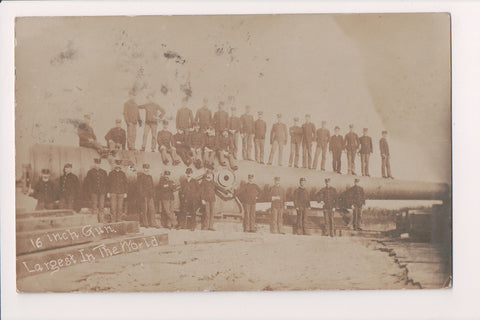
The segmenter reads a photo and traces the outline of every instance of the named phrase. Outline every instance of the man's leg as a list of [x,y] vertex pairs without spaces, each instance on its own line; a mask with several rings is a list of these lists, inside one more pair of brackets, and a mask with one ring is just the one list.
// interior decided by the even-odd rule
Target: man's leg
[[254,135],[253,134],[249,134],[247,140],[247,154],[248,160],[252,160],[251,154],[252,150],[253,144]]
[[243,137],[242,135],[242,156],[243,160],[247,160],[248,159],[247,150],[248,139],[248,135],[244,135]]
[[146,197],[142,197],[140,200],[140,212],[139,221],[141,226],[144,227],[149,227],[149,222],[147,217],[148,207],[148,200]]
[[238,168],[238,164],[234,157],[232,157],[234,156],[229,154],[228,156],[227,154],[227,159],[229,163],[231,169],[233,170],[237,170]]
[[153,123],[149,125],[151,132],[152,137],[151,138],[151,151],[154,152],[155,152],[156,148],[156,144],[157,128],[157,124],[155,123]]
[[307,168],[307,146],[306,142],[302,142],[302,166],[303,168]]
[[260,163],[264,164],[264,155],[265,143],[265,139],[260,139]]
[[38,200],[36,205],[35,210],[44,210],[45,208],[45,202],[41,200]]
[[118,196],[117,203],[118,207],[117,208],[117,218],[116,222],[120,221],[122,220],[123,212],[124,212],[123,209],[124,199],[123,194],[119,194]]
[[277,225],[277,232],[283,234],[283,213],[284,209],[283,208],[279,208],[278,210]]
[[294,165],[297,169],[299,165],[300,153],[300,143],[295,143],[295,150]]
[[259,139],[255,139],[254,141],[255,153],[255,160],[256,162],[260,162],[259,159],[260,148],[260,144]]
[[153,198],[148,198],[147,201],[147,209],[149,226],[151,227],[158,228],[159,226],[157,223],[156,219],[155,210],[155,206]]
[[173,165],[178,165],[181,161],[180,157],[177,155],[176,150],[177,149],[171,148],[171,149],[167,151],[170,153],[172,160]]
[[386,156],[382,156],[381,160],[381,165],[382,177],[385,178],[387,177],[386,172]]
[[332,209],[328,209],[328,214],[330,230],[329,231],[331,237],[335,236],[334,235],[334,211],[333,213]]
[[307,211],[308,210],[304,209],[302,215],[302,234],[304,235],[308,234],[306,232],[306,223]]
[[321,156],[321,171],[325,171],[325,165],[327,153],[327,146],[326,144],[321,146],[322,155]]
[[318,168],[317,167],[318,162],[321,149],[320,145],[317,142],[317,145],[315,149],[314,159],[313,161],[312,168],[314,169]]
[[270,232],[273,234],[277,233],[278,215],[278,209],[273,207],[271,207],[271,215]]
[[365,157],[365,174],[366,176],[370,176],[369,171],[369,162],[370,154],[366,154]]
[[295,149],[295,145],[292,141],[290,144],[290,151],[289,164],[288,164],[290,168],[292,166],[294,157]]
[[244,232],[248,232],[249,230],[249,226],[250,222],[249,221],[250,213],[249,211],[250,207],[248,204],[244,203],[243,204],[244,213],[243,220],[243,230]]
[[347,160],[348,174],[352,174],[352,170],[351,151],[349,150],[347,150]]
[[209,230],[213,230],[214,214],[214,206],[215,202],[207,202],[208,204],[208,213],[209,211],[208,218],[208,228]]
[[311,143],[307,143],[308,159],[308,168],[311,169],[312,165],[312,143],[310,142]]
[[135,149],[136,131],[136,122],[135,124],[131,123],[127,123],[127,142],[128,148],[129,150],[133,150]]
[[367,155],[363,154],[360,154],[361,160],[361,175],[363,176],[367,175],[365,173],[365,156]]
[[387,175],[388,177],[392,177],[390,166],[390,156],[387,156],[386,159],[386,165]]
[[256,206],[257,205],[253,204],[249,206],[251,206],[250,213],[250,231],[255,232],[256,232]]
[[[143,135],[141,151],[145,151],[146,144],[149,132],[151,131],[151,129],[150,125],[146,124],[145,123]],[[153,132],[152,134],[152,139],[153,137]]]
[[284,145],[282,143],[278,143],[278,148],[279,152],[278,157],[278,165],[281,166],[283,165],[283,153]]
[[110,210],[111,222],[115,222],[117,220],[117,216],[118,200],[117,194],[112,194],[114,193],[110,194],[111,209]]
[[269,156],[268,162],[267,164],[271,165],[273,161],[273,159],[276,149],[278,145],[278,142],[276,141],[275,140],[271,146],[271,148]]

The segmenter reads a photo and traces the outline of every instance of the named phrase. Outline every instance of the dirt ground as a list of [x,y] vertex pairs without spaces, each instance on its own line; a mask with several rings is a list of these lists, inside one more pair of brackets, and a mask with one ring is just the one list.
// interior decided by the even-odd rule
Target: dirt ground
[[[100,291],[238,291],[265,290],[363,289],[389,289],[414,288],[406,284],[405,272],[386,253],[375,249],[375,243],[365,239],[341,237],[331,238],[319,236],[275,235],[265,232],[250,234],[228,230],[210,232],[212,231],[160,230],[169,233],[169,241],[168,245],[133,253],[120,255],[90,263],[65,268],[53,274],[47,273],[20,279],[18,283],[20,287],[36,291],[68,292],[73,291],[93,292]],[[155,229],[143,229],[144,234],[159,232]]]

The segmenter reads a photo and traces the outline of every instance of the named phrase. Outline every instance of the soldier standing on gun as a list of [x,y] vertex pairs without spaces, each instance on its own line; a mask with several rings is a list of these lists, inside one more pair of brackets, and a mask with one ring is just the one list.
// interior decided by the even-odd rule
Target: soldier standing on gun
[[209,110],[207,106],[208,100],[209,99],[205,98],[203,100],[203,106],[199,109],[197,111],[195,117],[195,122],[199,127],[200,132],[205,133],[208,128],[212,125],[212,114],[210,110]]
[[[199,186],[197,181],[192,176],[194,171],[190,168],[186,168],[186,178],[183,182],[182,180],[179,194],[181,203],[181,218],[179,224],[179,228],[188,228],[192,231],[194,231],[196,227],[196,211],[198,206],[199,196]],[[190,220],[190,223],[187,221]]]
[[91,202],[91,206],[93,213],[98,215],[98,222],[104,222],[104,204],[105,196],[107,192],[108,179],[107,172],[100,167],[101,162],[101,158],[95,158],[93,168],[88,171],[84,183],[84,187],[88,195]]
[[318,202],[323,205],[324,215],[325,219],[326,235],[331,235],[329,236],[334,237],[335,233],[334,224],[334,215],[337,198],[337,193],[335,188],[329,186],[330,178],[325,178],[325,187],[318,192],[316,196]]
[[193,113],[187,106],[187,101],[188,99],[186,97],[182,99],[182,107],[177,111],[176,118],[176,130],[180,129],[184,131],[184,132],[188,134],[191,130],[193,127],[194,122]]
[[127,126],[127,146],[129,150],[136,150],[135,147],[136,138],[137,122],[141,128],[142,124],[142,121],[140,117],[138,106],[133,99],[135,95],[133,91],[129,91],[129,99],[124,105],[124,119]]
[[303,133],[302,142],[302,160],[303,168],[312,169],[312,144],[315,139],[316,130],[314,124],[310,122],[310,117],[308,113],[305,117],[305,122],[302,126]]
[[214,215],[214,208],[216,199],[215,192],[215,184],[213,180],[213,173],[209,172],[206,176],[204,180],[200,183],[200,200],[204,206],[205,212],[202,221],[202,230],[206,230],[215,231],[213,227]]
[[72,163],[68,163],[64,165],[63,174],[60,178],[60,207],[73,210],[74,209],[74,205],[78,197],[80,189],[80,183],[78,177],[72,173]]
[[261,192],[260,188],[254,182],[254,174],[248,174],[248,182],[242,186],[239,192],[239,197],[241,200],[244,211],[243,228],[243,232],[256,232],[256,203],[257,199]]
[[345,147],[347,154],[348,170],[348,174],[356,175],[355,170],[355,159],[359,145],[359,140],[358,136],[353,130],[354,127],[352,123],[349,126],[350,131],[345,136]]
[[283,213],[285,205],[285,192],[284,188],[280,184],[280,177],[274,177],[274,186],[270,189],[271,203],[271,213],[272,215],[270,232],[275,234],[276,233],[285,234],[282,230],[283,222]]
[[340,129],[337,125],[334,130],[334,135],[331,137],[329,145],[329,149],[332,153],[332,163],[333,171],[339,174],[341,174],[341,158],[342,152],[344,148],[344,144],[343,137],[339,134],[340,130]]
[[239,140],[241,128],[241,119],[236,114],[236,109],[235,107],[231,107],[231,115],[229,121],[229,134],[232,141],[233,147],[233,156],[236,160],[238,156],[239,144]]
[[41,178],[35,185],[31,196],[38,200],[35,209],[36,210],[54,209],[55,203],[58,199],[58,192],[57,188],[54,183],[50,179],[50,173],[49,169],[41,169]]
[[306,178],[302,177],[299,181],[299,187],[295,190],[294,195],[294,206],[297,212],[297,221],[296,230],[297,235],[307,235],[305,226],[307,211],[310,207],[310,201],[309,194],[305,187]]
[[150,93],[146,96],[149,102],[146,104],[138,106],[139,109],[145,109],[145,122],[143,138],[141,151],[145,151],[146,145],[147,140],[149,132],[151,132],[151,151],[155,153],[156,145],[156,141],[158,121],[163,119],[163,117],[165,114],[165,110],[157,104],[152,101],[154,93]]
[[316,143],[317,141],[313,165],[313,169],[317,168],[320,153],[321,151],[321,171],[325,171],[325,164],[326,160],[327,148],[330,138],[330,134],[329,130],[325,127],[326,125],[326,121],[322,121],[321,126],[316,132]]
[[302,127],[298,126],[299,117],[295,117],[294,120],[294,125],[290,127],[289,131],[291,144],[289,163],[289,167],[293,167],[292,166],[293,163],[295,168],[298,168],[299,159],[300,151],[300,146],[302,142],[303,132],[303,131]]
[[219,136],[223,131],[228,130],[229,121],[229,117],[228,113],[224,110],[224,102],[220,101],[218,105],[218,111],[214,113],[213,119],[213,123],[215,130],[216,135]]
[[251,154],[252,145],[253,141],[253,137],[255,132],[254,127],[254,121],[253,117],[250,113],[250,107],[248,104],[245,108],[245,113],[241,117],[241,125],[242,147],[242,154],[243,160],[248,160],[253,161]]
[[264,151],[266,131],[266,124],[264,120],[262,119],[263,115],[263,111],[258,111],[257,116],[258,117],[256,121],[255,122],[255,131],[254,129],[255,134],[254,138],[255,150],[255,160],[257,163],[264,164]]
[[353,212],[353,230],[363,230],[360,228],[362,207],[365,203],[365,198],[364,189],[358,185],[361,179],[355,178],[354,181],[354,186],[348,189],[346,192],[349,202],[352,206]]
[[161,227],[157,224],[155,216],[154,189],[153,179],[150,173],[150,164],[146,163],[142,166],[144,172],[137,175],[137,195],[140,202],[140,208],[141,216],[140,223],[145,227],[150,227],[157,228]]
[[272,127],[270,135],[270,139],[271,149],[268,164],[272,165],[274,155],[278,148],[278,166],[282,166],[283,149],[287,142],[288,137],[287,136],[287,128],[285,124],[281,122],[282,115],[277,113],[277,122]]
[[381,155],[382,165],[381,164],[382,177],[385,178],[389,178],[393,179],[393,176],[391,175],[390,164],[390,158],[389,147],[387,139],[387,131],[382,131],[382,137],[379,142]]
[[166,170],[160,178],[158,188],[159,209],[165,214],[166,218],[166,227],[170,229],[177,226],[177,222],[176,217],[174,213],[173,202],[174,204],[174,194],[176,187],[174,183],[170,178],[170,171]]
[[123,209],[124,199],[127,198],[128,186],[127,179],[125,173],[121,169],[121,160],[115,160],[115,165],[114,169],[109,173],[108,180],[108,189],[107,198],[110,198],[111,204],[111,222],[116,222],[120,221],[123,213]]
[[359,139],[360,145],[361,167],[362,171],[362,176],[370,176],[369,171],[369,161],[370,155],[373,151],[373,146],[371,137],[368,136],[368,129],[364,127],[363,132],[363,137],[362,135]]

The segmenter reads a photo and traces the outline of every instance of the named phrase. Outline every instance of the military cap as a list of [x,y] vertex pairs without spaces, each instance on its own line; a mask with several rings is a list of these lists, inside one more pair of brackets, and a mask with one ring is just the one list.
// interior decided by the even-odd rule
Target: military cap
[[43,174],[50,174],[50,170],[48,169],[42,169],[41,172]]
[[306,178],[302,177],[301,177],[299,181],[301,182],[302,181],[306,181]]
[[363,128],[363,132],[364,132],[368,131],[368,128]]
[[85,114],[84,117],[84,118],[91,119],[91,116],[89,114]]
[[312,116],[309,114],[307,114],[304,116],[310,118]]
[[259,115],[263,115],[263,111],[258,111],[257,114]]
[[335,126],[335,128],[333,129],[337,130],[338,129],[339,130],[340,129],[339,126]]
[[66,163],[64,166],[64,168],[72,168],[72,164],[70,163]]
[[168,120],[164,120],[161,122],[165,125],[168,125],[169,121],[168,123]]
[[116,118],[115,123],[120,123],[123,121],[121,119],[117,119]]
[[349,128],[353,128],[355,126],[353,124],[349,124]]
[[280,181],[280,177],[277,176],[275,177],[274,178],[275,181]]
[[325,178],[325,182],[330,182],[331,179],[329,178]]
[[299,117],[294,117],[293,120],[295,121],[299,121]]
[[282,116],[281,112],[280,114],[279,112],[276,116],[278,117],[276,118],[281,118]]
[[355,182],[360,182],[360,179],[359,178],[355,178],[354,181]]
[[168,176],[172,173],[170,171],[166,170],[165,169],[164,174],[166,176]]
[[194,172],[193,171],[192,168],[188,167],[186,170],[186,174],[190,174]]
[[150,164],[146,163],[144,163],[142,167],[145,169],[149,169],[150,168]]
[[382,134],[386,134],[387,132],[388,131],[384,130],[383,129]]
[[254,175],[252,174],[248,174],[248,178],[251,179],[249,178],[254,178]]

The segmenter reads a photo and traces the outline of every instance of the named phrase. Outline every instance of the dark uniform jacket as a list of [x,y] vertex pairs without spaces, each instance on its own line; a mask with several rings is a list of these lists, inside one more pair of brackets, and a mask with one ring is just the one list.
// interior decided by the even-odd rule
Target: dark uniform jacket
[[388,143],[386,139],[387,138],[381,138],[379,142],[381,155],[383,156],[384,155],[389,156],[389,148]]
[[348,200],[349,205],[355,205],[356,207],[360,207],[365,204],[365,197],[364,190],[362,187],[358,186],[353,186],[346,191],[346,195]]
[[56,187],[54,183],[50,180],[46,182],[40,179],[36,184],[32,195],[34,198],[42,202],[47,203],[51,203],[57,200],[58,200],[58,192]]
[[316,138],[317,146],[321,146],[326,147],[330,139],[330,133],[328,129],[324,128],[319,128],[316,132]]
[[109,173],[108,180],[108,193],[117,194],[122,194],[127,193],[128,189],[127,179],[125,174],[124,172],[120,170],[120,171],[113,170]]
[[153,179],[151,175],[148,175],[143,173],[139,173],[137,176],[136,189],[137,195],[142,198],[153,198],[154,196],[154,190]]
[[200,200],[203,200],[209,202],[215,202],[216,199],[215,194],[215,184],[212,179],[211,181],[203,180],[200,184]]
[[96,193],[101,194],[105,194],[107,190],[107,172],[102,169],[91,168],[87,173],[86,177],[84,181],[84,187],[88,194]]
[[253,115],[249,114],[243,114],[241,117],[241,133],[246,134],[254,134],[254,120]]
[[296,143],[298,144],[302,142],[303,135],[303,131],[302,127],[298,126],[291,126],[289,130],[290,135],[291,139],[291,142]]
[[325,187],[320,190],[316,195],[317,201],[323,201],[324,203],[324,209],[330,209],[335,208],[337,199],[337,193],[335,188],[328,186],[330,187]]
[[147,124],[154,124],[158,123],[158,122],[157,115],[157,111],[160,111],[160,115],[158,117],[160,119],[162,119],[165,114],[165,110],[160,106],[159,105],[152,102],[146,104],[138,106],[139,109],[145,109],[146,118],[145,120]]
[[158,148],[160,149],[161,146],[165,146],[168,149],[170,149],[172,145],[176,144],[175,143],[173,139],[173,136],[171,132],[167,130],[160,130],[157,135],[157,140]]
[[345,135],[344,144],[345,142],[345,149],[349,151],[355,151],[358,149],[360,142],[359,144],[359,139],[357,134],[353,132],[350,132]]
[[229,120],[229,130],[233,130],[236,132],[240,132],[242,127],[242,123],[240,117],[236,116],[231,116]]
[[92,128],[92,127],[85,123],[81,123],[78,127],[77,132],[78,132],[79,140],[79,146],[87,146],[89,143],[89,139],[97,140],[96,139],[96,137]]
[[199,184],[198,183],[196,179],[191,178],[189,182],[187,179],[186,179],[181,182],[180,187],[180,195],[181,199],[186,200],[198,200],[200,196]]
[[202,148],[204,147],[205,143],[206,137],[205,133],[194,131],[189,136],[189,146],[195,149]]
[[107,142],[111,140],[117,143],[122,145],[122,149],[125,150],[126,140],[126,132],[123,128],[115,127],[111,129],[110,129],[106,135],[105,134],[105,138]]
[[272,145],[274,141],[276,141],[284,145],[287,143],[287,137],[288,139],[287,132],[287,128],[285,124],[284,123],[280,123],[276,122],[278,123],[273,124],[270,135],[270,142]]
[[225,130],[228,130],[229,122],[229,117],[227,112],[223,110],[219,110],[214,114],[213,121],[214,127],[217,132],[221,132]]
[[275,186],[275,185],[271,187],[270,191],[271,207],[274,208],[284,208],[285,199],[286,197],[284,188],[280,186]]
[[340,135],[333,135],[330,140],[329,146],[329,150],[335,153],[337,153],[341,152],[344,148],[344,144],[343,137]]
[[80,185],[78,177],[74,174],[70,173],[66,175],[65,174],[60,177],[60,192],[61,196],[65,197],[70,196],[78,196],[79,194],[80,189]]
[[254,134],[255,134],[254,138],[257,139],[265,139],[266,133],[266,123],[265,121],[261,119],[257,119],[255,122],[255,127]]
[[369,154],[373,152],[373,146],[371,137],[367,136],[362,136],[359,138],[360,148],[360,153],[363,154]]
[[205,147],[209,148],[210,150],[215,151],[217,148],[217,137],[213,135],[209,135],[205,134]]
[[224,135],[219,135],[217,141],[216,146],[217,150],[221,151],[225,151],[228,152],[233,149],[233,146],[232,141],[228,136],[226,137],[222,136]]
[[302,125],[303,135],[303,140],[301,140],[305,143],[311,143],[315,140],[315,136],[316,130],[315,126],[313,123],[309,122],[310,123],[305,123]]
[[126,123],[136,124],[140,119],[139,111],[138,106],[134,101],[133,99],[129,99],[124,105],[124,118]]
[[173,141],[173,146],[176,148],[180,147],[181,148],[190,148],[189,143],[189,139],[188,139],[186,134],[184,133],[178,133],[178,132],[172,137]]
[[193,121],[194,123],[193,115],[192,111],[188,108],[186,107],[182,107],[177,111],[176,120],[176,128],[179,129],[183,130],[187,130],[193,127]]
[[257,197],[261,194],[261,189],[256,184],[252,183],[245,183],[240,190],[239,195],[241,201],[246,204],[256,204]]
[[212,114],[210,110],[206,107],[203,107],[198,110],[197,111],[195,117],[195,123],[199,125],[201,131],[203,131],[207,129],[212,123]]
[[174,200],[174,194],[176,187],[173,181],[168,178],[164,176],[162,176],[159,181],[159,184],[157,190],[158,199],[161,200]]
[[294,206],[297,208],[310,208],[310,201],[309,194],[306,188],[298,187],[294,192]]

